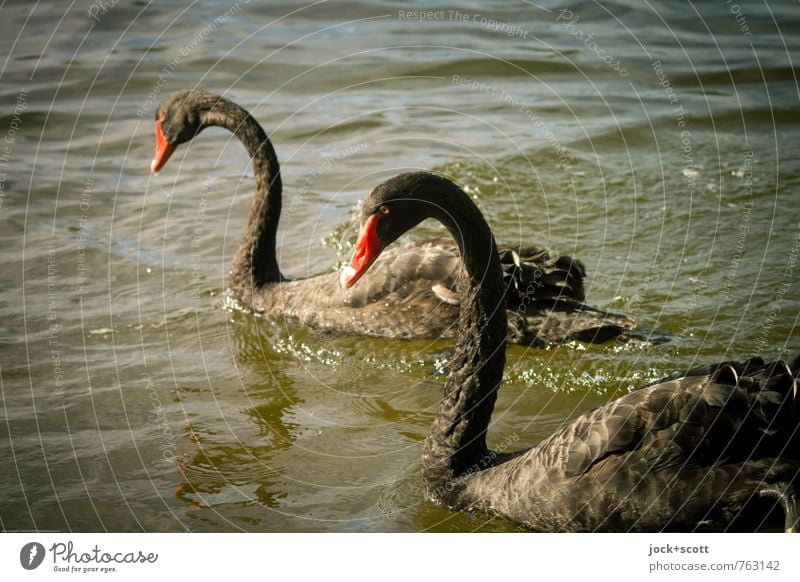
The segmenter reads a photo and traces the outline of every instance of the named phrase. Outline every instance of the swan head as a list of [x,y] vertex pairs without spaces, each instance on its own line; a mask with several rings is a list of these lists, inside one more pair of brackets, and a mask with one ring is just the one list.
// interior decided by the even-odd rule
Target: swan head
[[156,143],[154,156],[150,168],[152,173],[157,174],[166,163],[178,145],[190,140],[206,127],[203,121],[204,116],[222,97],[202,90],[182,90],[166,96],[159,104],[155,112],[155,133]]
[[362,203],[361,225],[351,261],[342,271],[339,278],[340,286],[344,288],[351,288],[369,268],[385,248],[405,233],[427,218],[438,216],[442,211],[433,194],[444,189],[444,185],[454,186],[448,180],[427,172],[412,172],[398,175],[376,187]]

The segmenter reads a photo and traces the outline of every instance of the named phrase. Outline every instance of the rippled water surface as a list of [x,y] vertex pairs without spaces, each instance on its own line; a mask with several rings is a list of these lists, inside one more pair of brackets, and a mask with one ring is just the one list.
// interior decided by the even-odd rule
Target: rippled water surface
[[[5,468],[0,477],[0,529],[147,531],[515,531],[515,526],[484,515],[454,514],[425,500],[419,468],[420,445],[432,420],[453,342],[369,340],[325,335],[230,309],[224,303],[227,271],[247,216],[254,180],[245,149],[227,131],[213,128],[179,149],[159,176],[150,176],[154,106],[171,90],[196,86],[224,94],[251,110],[269,132],[281,161],[285,188],[278,254],[285,275],[300,277],[333,270],[347,257],[355,235],[355,203],[380,181],[408,168],[434,169],[458,180],[479,203],[501,242],[535,242],[585,261],[589,303],[637,317],[640,327],[670,338],[667,343],[613,342],[601,346],[565,345],[548,349],[511,348],[489,442],[533,445],[571,417],[676,369],[723,359],[788,357],[799,351],[800,263],[800,113],[797,70],[800,18],[796,2],[735,3],[701,2],[464,3],[457,5],[357,2],[279,3],[4,3],[1,9],[0,209],[3,283],[0,287],[0,442]],[[413,237],[442,233],[438,226],[426,223]],[[412,10],[433,12],[422,22]]]

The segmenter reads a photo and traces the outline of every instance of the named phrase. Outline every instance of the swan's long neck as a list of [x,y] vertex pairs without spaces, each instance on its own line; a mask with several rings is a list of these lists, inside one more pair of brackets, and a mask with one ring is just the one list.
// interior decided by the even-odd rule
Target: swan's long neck
[[203,116],[203,125],[213,125],[227,128],[241,140],[251,157],[257,186],[245,232],[232,263],[230,283],[232,289],[247,296],[256,288],[282,279],[276,256],[276,236],[281,211],[282,187],[279,164],[274,148],[260,124],[246,111],[230,101],[219,99]]
[[451,198],[442,208],[458,209],[458,214],[448,213],[435,216],[443,222],[458,243],[464,267],[463,275],[459,280],[460,311],[458,341],[440,405],[430,434],[424,443],[422,456],[423,476],[430,495],[439,500],[446,499],[458,488],[457,478],[480,470],[491,464],[492,458],[486,446],[486,435],[504,369],[507,327],[501,268],[495,243],[491,230],[478,209],[459,188],[453,186],[445,195]]

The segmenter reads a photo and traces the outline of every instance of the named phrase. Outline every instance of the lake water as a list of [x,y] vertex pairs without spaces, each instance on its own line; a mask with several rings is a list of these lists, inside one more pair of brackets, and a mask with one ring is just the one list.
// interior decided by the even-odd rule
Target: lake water
[[[213,128],[179,149],[159,176],[151,176],[154,107],[171,90],[196,86],[224,94],[249,109],[271,135],[283,167],[284,203],[278,256],[285,275],[301,277],[333,270],[348,258],[356,227],[355,204],[379,182],[406,169],[432,169],[454,175],[474,194],[500,242],[534,242],[585,261],[589,303],[637,317],[641,327],[669,337],[669,342],[616,341],[599,346],[566,345],[544,349],[512,348],[489,440],[531,446],[573,417],[671,371],[724,359],[790,357],[800,350],[800,156],[798,61],[800,13],[795,2],[631,2],[413,4],[351,1],[310,4],[195,2],[180,7],[141,2],[5,3],[2,7],[0,198],[3,284],[0,288],[0,448],[5,467],[0,478],[0,530],[114,531],[516,531],[516,526],[485,515],[454,514],[425,500],[419,465],[420,446],[434,415],[452,342],[369,340],[325,335],[226,308],[224,298],[228,268],[247,216],[255,184],[246,151],[227,131]],[[413,237],[442,233],[436,224],[425,224]]]

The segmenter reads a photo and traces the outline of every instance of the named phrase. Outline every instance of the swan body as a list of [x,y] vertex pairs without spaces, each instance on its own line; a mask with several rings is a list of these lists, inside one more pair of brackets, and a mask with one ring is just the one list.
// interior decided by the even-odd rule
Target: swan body
[[457,343],[437,415],[422,450],[423,477],[430,499],[453,510],[482,510],[502,516],[537,531],[711,531],[760,529],[769,514],[781,513],[785,530],[796,531],[800,517],[797,488],[800,483],[800,401],[797,394],[800,357],[790,364],[753,358],[744,362],[726,362],[675,374],[580,416],[531,449],[505,454],[489,450],[485,441],[505,363],[506,333],[505,284],[493,237],[480,212],[465,193],[448,180],[428,173],[401,174],[376,188],[364,201],[361,232],[351,265],[342,272],[339,282],[346,288],[354,285],[387,246],[426,217],[440,220],[456,240],[464,267],[458,274],[459,316]]
[[[156,152],[150,168],[155,173],[161,170],[178,145],[187,142],[209,126],[222,126],[233,132],[246,147],[251,158],[256,179],[256,191],[245,232],[233,260],[229,278],[229,295],[239,304],[268,317],[334,331],[378,337],[401,338],[451,337],[455,336],[460,303],[455,289],[461,266],[457,248],[451,239],[416,242],[386,252],[381,265],[374,267],[357,290],[341,290],[335,273],[291,281],[280,272],[275,250],[282,198],[282,184],[277,154],[263,129],[247,111],[222,96],[200,90],[183,90],[166,97],[156,109]],[[600,343],[632,329],[636,324],[631,318],[595,309],[584,304],[584,266],[570,257],[557,257],[536,248],[503,247],[499,250],[505,275],[509,342],[536,345],[575,340]]]

